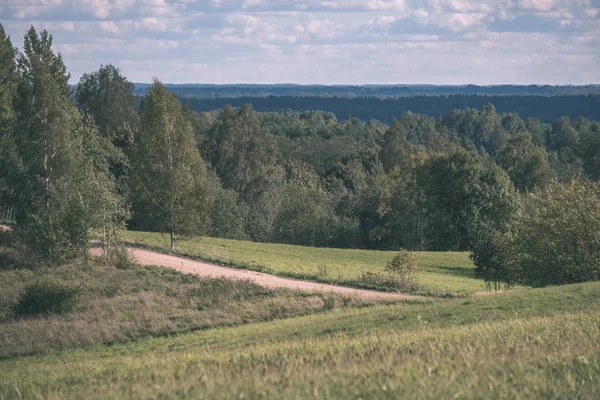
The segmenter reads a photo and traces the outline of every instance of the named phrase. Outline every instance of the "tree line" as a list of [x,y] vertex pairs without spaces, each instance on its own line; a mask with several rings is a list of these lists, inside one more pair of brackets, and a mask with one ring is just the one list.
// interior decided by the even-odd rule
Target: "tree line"
[[409,111],[434,117],[451,113],[455,109],[475,108],[480,109],[488,104],[493,104],[500,113],[516,112],[524,118],[531,117],[550,123],[563,115],[573,119],[583,117],[594,120],[600,120],[600,94],[538,95],[500,95],[482,94],[416,95],[393,98],[366,96],[361,97],[309,95],[263,95],[218,96],[214,98],[208,98],[201,94],[177,88],[177,91],[184,102],[197,112],[209,111],[222,108],[228,105],[240,107],[246,104],[253,104],[255,111],[268,112],[288,109],[296,111],[326,111],[334,113],[338,119],[343,120],[349,116],[367,121],[372,119],[391,124],[395,118]]
[[[500,85],[488,86],[466,85],[326,85],[270,84],[185,84],[167,84],[168,89],[180,97],[189,98],[204,98],[208,99],[225,98],[281,96],[312,97],[332,97],[353,98],[360,97],[383,98],[392,98],[416,96],[443,96],[455,94],[471,94],[493,96],[550,96],[573,95],[600,94],[600,85],[573,86],[526,85]],[[135,94],[145,95],[150,88],[152,84],[135,83]]]
[[[30,29],[26,34],[22,51],[17,51],[0,25],[0,206],[6,220],[16,221],[15,232],[40,259],[57,264],[85,252],[92,228],[102,233],[109,262],[111,248],[124,228],[170,233],[173,249],[178,237],[199,235],[303,245],[350,248],[471,251],[479,276],[496,285],[561,283],[599,278],[598,216],[600,167],[600,123],[583,118],[560,117],[550,124],[531,117],[524,120],[516,113],[498,113],[493,105],[457,110],[434,117],[407,111],[389,125],[375,120],[337,119],[333,113],[320,111],[258,112],[248,105],[197,114],[157,79],[142,99],[135,94],[133,84],[112,64],[82,76],[75,90],[68,83],[70,77],[60,55],[53,51],[51,34]],[[548,275],[543,268],[562,271]]]

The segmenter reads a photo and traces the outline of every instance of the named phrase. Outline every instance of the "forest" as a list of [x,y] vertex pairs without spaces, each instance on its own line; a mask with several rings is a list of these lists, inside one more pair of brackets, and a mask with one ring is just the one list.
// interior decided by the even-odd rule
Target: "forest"
[[367,121],[374,119],[390,125],[394,119],[408,112],[427,115],[436,118],[441,115],[446,115],[457,109],[474,108],[479,109],[491,103],[499,113],[507,113],[516,112],[523,118],[533,117],[550,124],[562,116],[566,116],[574,120],[581,117],[600,121],[600,94],[582,94],[546,96],[538,95],[509,95],[501,96],[489,94],[466,94],[418,95],[389,98],[374,97],[302,96],[243,96],[208,98],[194,94],[180,93],[183,102],[197,112],[210,111],[230,105],[238,107],[251,103],[256,111],[265,112],[286,110],[305,111],[323,111],[335,113],[337,119],[342,120],[352,117]]
[[[0,204],[4,220],[16,222],[15,233],[39,259],[52,265],[86,252],[90,230],[101,231],[108,259],[123,229],[170,233],[172,249],[180,237],[207,236],[323,247],[463,251],[470,251],[480,277],[491,283],[543,285],[600,279],[600,241],[598,237],[600,190],[600,133],[599,96],[495,97],[458,95],[445,97],[416,96],[390,100],[295,97],[278,97],[223,99],[223,108],[206,112],[208,100],[180,98],[157,79],[143,96],[137,97],[134,85],[112,64],[83,75],[75,90],[69,83],[70,76],[60,54],[53,51],[51,34],[31,28],[26,35],[22,51],[18,51],[0,26]],[[301,103],[313,111],[294,111]],[[258,111],[276,105],[279,111]]]
[[[529,85],[492,85],[488,86],[468,85],[427,85],[423,84],[403,85],[334,85],[262,84],[226,84],[222,85],[210,84],[174,84],[170,83],[166,85],[168,89],[180,97],[205,99],[248,97],[286,96],[307,97],[331,97],[354,98],[359,97],[382,98],[394,98],[426,95],[431,96],[443,96],[459,94],[468,95],[507,96],[528,96],[532,95],[545,96],[580,95],[587,95],[600,94],[600,85],[571,86]],[[134,83],[134,92],[139,95],[146,95],[152,84],[143,83]]]

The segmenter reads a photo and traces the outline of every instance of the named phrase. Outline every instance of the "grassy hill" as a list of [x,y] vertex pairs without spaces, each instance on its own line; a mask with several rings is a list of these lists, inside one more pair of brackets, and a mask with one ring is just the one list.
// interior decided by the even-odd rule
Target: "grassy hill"
[[[521,289],[488,296],[396,302],[369,301],[330,294],[264,289],[250,282],[200,278],[161,268],[131,266],[126,269],[109,268],[92,259],[52,268],[34,265],[9,233],[0,233],[0,399],[27,398],[71,399],[120,398],[286,398],[563,398],[594,399],[600,397],[600,282],[539,289]],[[205,239],[183,243],[199,255],[224,257],[285,270],[287,263],[295,260],[295,265],[317,267],[325,262],[343,273],[345,269],[380,268],[391,253],[308,248]],[[27,284],[42,279],[51,279],[82,289],[74,311],[64,315],[17,317],[10,310]],[[455,263],[465,254],[423,253],[424,277],[474,279],[462,275],[471,268]],[[128,233],[128,240],[136,239],[158,247],[161,235]]]
[[600,340],[600,283],[510,292],[493,296],[376,306],[367,308],[336,310],[290,319],[208,330],[175,337],[145,339],[136,342],[4,360],[0,362],[0,398],[162,398],[372,398],[568,398],[591,399],[600,397]]
[[[258,243],[234,240],[203,237],[190,240],[181,240],[177,242],[176,253],[186,256],[203,260],[291,277],[352,286],[370,286],[361,280],[361,274],[367,272],[382,272],[387,262],[394,256],[395,252],[382,251],[316,248],[280,244]],[[418,252],[421,262],[420,282],[430,293],[448,293],[470,294],[484,290],[483,282],[473,275],[474,266],[466,253],[448,252]],[[157,233],[139,232],[130,231],[125,234],[124,240],[133,245],[147,247],[166,252],[170,251],[168,236]]]

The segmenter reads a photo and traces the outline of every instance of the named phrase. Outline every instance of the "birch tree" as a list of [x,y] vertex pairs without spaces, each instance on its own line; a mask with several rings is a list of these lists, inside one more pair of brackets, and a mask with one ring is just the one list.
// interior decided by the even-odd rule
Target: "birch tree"
[[10,37],[6,34],[2,25],[0,23],[0,210],[4,214],[0,217],[8,220],[12,219],[15,205],[14,198],[14,193],[11,188],[11,180],[15,179],[19,168],[14,145],[13,132],[15,119],[13,103],[16,90],[17,77],[15,60],[16,50],[13,46]]
[[69,76],[60,54],[55,54],[52,49],[52,36],[45,30],[38,34],[32,26],[25,36],[23,52],[17,56],[17,68],[19,79],[16,101],[16,127],[14,131],[14,140],[17,156],[22,166],[19,181],[15,183],[14,190],[19,196],[16,216],[17,233],[42,260],[55,264],[82,253],[86,249],[88,241],[88,230],[92,223],[94,210],[90,208],[91,187],[94,183],[90,179],[83,143],[81,116],[70,99]]
[[133,215],[135,227],[154,231],[169,232],[171,248],[175,249],[175,235],[196,235],[204,232],[207,227],[212,199],[206,168],[195,142],[193,126],[186,117],[180,100],[160,82],[156,80],[141,105],[140,114],[140,130],[135,137],[132,158],[131,186]]

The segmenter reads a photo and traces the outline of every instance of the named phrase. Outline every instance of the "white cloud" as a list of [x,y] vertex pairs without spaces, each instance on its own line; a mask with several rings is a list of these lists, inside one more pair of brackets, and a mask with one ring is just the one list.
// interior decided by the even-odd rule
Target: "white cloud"
[[16,44],[31,24],[40,29],[48,28],[54,36],[56,49],[62,52],[74,78],[110,62],[120,66],[133,81],[149,81],[154,75],[166,82],[248,82],[392,83],[405,82],[460,83],[532,83],[590,83],[600,78],[600,6],[596,0],[326,0],[12,0],[0,9],[0,19]]
[[113,34],[119,33],[119,29],[117,25],[112,21],[102,21],[101,23],[100,21],[100,26],[103,31],[110,33],[115,33]]
[[556,0],[519,0],[518,4],[521,9],[541,11],[551,11],[556,3]]
[[156,18],[143,18],[142,20],[136,23],[136,26],[142,27],[148,30],[152,31],[156,31],[163,32],[167,31],[168,27],[167,23],[163,20]]

